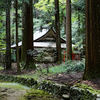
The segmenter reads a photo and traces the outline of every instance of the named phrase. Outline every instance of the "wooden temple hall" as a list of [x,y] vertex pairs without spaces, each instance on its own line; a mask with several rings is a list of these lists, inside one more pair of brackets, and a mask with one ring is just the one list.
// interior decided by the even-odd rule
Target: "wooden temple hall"
[[[52,29],[42,29],[40,32],[39,30],[35,32],[33,38],[34,36],[33,44],[34,42],[34,57],[36,62],[56,62],[56,35],[55,31],[51,28]],[[61,50],[66,49],[66,42],[63,38],[59,38],[61,39],[61,49],[63,49]],[[19,55],[21,59],[21,51],[22,41],[18,43],[19,49]],[[15,44],[10,47],[14,50],[13,51],[15,50],[16,46],[16,44]],[[14,56],[14,51],[13,53]]]

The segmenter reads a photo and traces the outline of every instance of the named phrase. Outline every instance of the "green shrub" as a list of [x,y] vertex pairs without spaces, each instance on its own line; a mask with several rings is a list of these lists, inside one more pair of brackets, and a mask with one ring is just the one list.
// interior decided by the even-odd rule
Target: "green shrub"
[[85,63],[81,61],[73,61],[69,60],[64,63],[60,65],[60,66],[65,68],[66,72],[77,72],[84,71],[85,67]]
[[[49,73],[59,73],[68,72],[66,73],[71,72],[77,72],[84,71],[85,67],[85,62],[83,61],[73,61],[70,60],[66,61],[66,62],[61,64],[60,66],[50,67],[49,69]],[[46,69],[43,69],[43,73],[46,73],[47,72]]]

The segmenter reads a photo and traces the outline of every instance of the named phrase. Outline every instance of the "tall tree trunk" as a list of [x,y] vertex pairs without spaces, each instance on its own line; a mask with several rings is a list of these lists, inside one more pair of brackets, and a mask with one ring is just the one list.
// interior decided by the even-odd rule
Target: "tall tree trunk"
[[16,51],[17,63],[17,72],[18,72],[22,71],[20,70],[19,59],[19,53],[18,40],[18,4],[17,0],[15,0],[16,6]]
[[23,34],[22,49],[22,54],[21,58],[24,63],[26,64],[25,68],[30,68],[28,67],[35,68],[34,59],[33,60],[33,55],[31,55],[27,52],[32,51],[33,51],[34,47],[33,46],[33,11],[32,0],[30,0],[30,3],[29,4],[25,3],[24,11],[23,26]]
[[61,63],[61,46],[60,33],[60,27],[59,14],[59,0],[55,0],[55,11],[56,9],[55,16],[55,23],[56,37],[56,42],[57,56],[57,62],[60,63]]
[[86,65],[83,77],[83,79],[89,79],[96,78],[100,78],[100,0],[86,0]]
[[71,0],[66,0],[66,37],[67,51],[67,60],[72,60],[72,41],[71,38],[72,40],[71,31]]
[[[33,1],[31,0],[29,0],[29,8],[28,6],[29,12],[28,16],[27,14],[27,20],[28,18],[27,23],[28,27],[27,28],[27,32],[29,33],[27,37],[27,51],[31,50],[32,52],[34,48],[33,43]],[[27,68],[35,68],[34,59],[33,60],[33,55],[31,55],[27,53],[27,61],[26,62]],[[28,11],[28,10],[27,10],[27,11]]]
[[27,22],[27,13],[28,15],[27,10],[28,5],[25,1],[23,4],[22,15],[23,13],[22,18],[22,29],[23,27],[22,34],[22,41],[21,54],[21,62],[25,63],[26,66],[27,53],[27,33],[28,35],[27,30],[27,26],[28,26],[26,22]]
[[6,56],[5,57],[6,69],[9,70],[11,69],[11,41],[10,37],[11,39],[10,34],[10,3],[11,2],[7,1],[7,5],[6,14]]

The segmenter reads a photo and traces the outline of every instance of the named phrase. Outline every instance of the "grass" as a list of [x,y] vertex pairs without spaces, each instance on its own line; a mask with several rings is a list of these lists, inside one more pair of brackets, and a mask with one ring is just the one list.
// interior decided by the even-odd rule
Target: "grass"
[[[56,74],[57,73],[61,73],[66,72],[66,68],[65,68],[61,66],[56,66],[49,68],[49,73]],[[43,73],[47,73],[47,69],[43,69]]]

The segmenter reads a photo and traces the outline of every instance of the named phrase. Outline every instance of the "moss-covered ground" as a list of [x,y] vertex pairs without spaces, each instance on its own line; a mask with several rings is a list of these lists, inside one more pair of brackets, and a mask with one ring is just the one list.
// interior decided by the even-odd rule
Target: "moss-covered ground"
[[52,95],[51,95],[47,92],[41,90],[33,89],[23,85],[17,84],[19,83],[14,83],[2,81],[0,81],[0,100],[61,100],[59,98],[55,97]]

